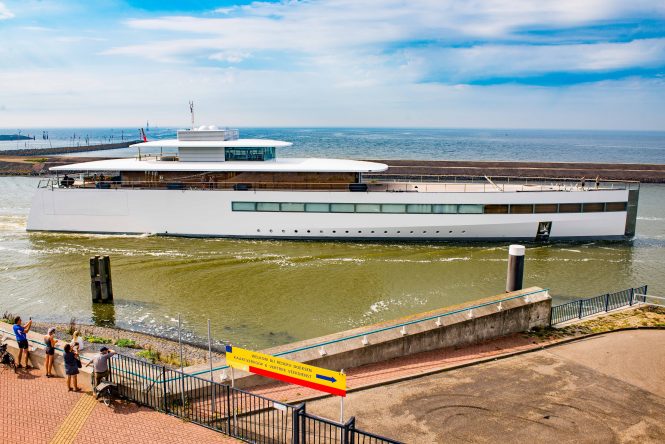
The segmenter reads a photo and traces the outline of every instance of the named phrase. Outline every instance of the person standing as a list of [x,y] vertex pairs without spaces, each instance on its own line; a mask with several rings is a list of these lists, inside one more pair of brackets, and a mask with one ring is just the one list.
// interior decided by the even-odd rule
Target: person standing
[[96,387],[100,384],[103,379],[108,378],[109,374],[109,367],[108,362],[112,356],[116,355],[116,352],[107,348],[106,346],[102,346],[100,350],[99,354],[94,357],[91,361],[86,364],[86,367],[92,365],[93,365],[94,375],[94,384],[93,391],[97,392],[96,391]]
[[84,346],[83,340],[79,332],[80,331],[75,331],[72,338],[71,345],[74,349],[76,349],[77,353],[80,353]]
[[[75,350],[73,350],[70,344],[66,344],[64,348],[64,360],[68,391],[74,390],[78,392],[80,389],[77,383],[77,376],[79,373],[79,369],[81,365],[78,355]],[[73,383],[73,390],[72,388],[72,381]]]
[[29,345],[27,337],[27,333],[29,332],[32,325],[32,318],[23,326],[20,316],[17,316],[14,321],[13,329],[19,349],[17,360],[17,368],[22,368],[21,363],[21,359],[23,354],[25,354],[25,368],[32,368],[29,364]]
[[55,336],[56,329],[52,327],[48,330],[46,337],[44,335],[45,349],[45,363],[46,377],[51,379],[54,360],[55,348],[57,342]]

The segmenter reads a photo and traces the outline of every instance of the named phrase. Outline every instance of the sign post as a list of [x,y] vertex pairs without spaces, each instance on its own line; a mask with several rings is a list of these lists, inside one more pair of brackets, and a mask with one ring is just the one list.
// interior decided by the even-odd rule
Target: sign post
[[342,372],[334,371],[274,356],[227,345],[226,350],[226,363],[233,368],[290,383],[299,385],[343,397],[346,397],[346,375]]

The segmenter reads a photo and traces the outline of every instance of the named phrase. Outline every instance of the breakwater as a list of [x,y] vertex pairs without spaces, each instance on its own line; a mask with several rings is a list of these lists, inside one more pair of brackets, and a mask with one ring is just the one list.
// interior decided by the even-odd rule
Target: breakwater
[[462,177],[476,177],[481,176],[498,177],[502,176],[515,177],[522,177],[571,178],[578,179],[583,177],[591,181],[598,176],[602,179],[609,180],[631,180],[649,183],[665,183],[665,164],[643,164],[631,163],[625,164],[564,162],[515,162],[493,161],[440,161],[418,160],[375,160],[389,165],[389,169],[380,175],[402,176],[435,175]]
[[27,149],[6,150],[0,151],[0,156],[45,156],[63,154],[68,154],[95,151],[109,150],[113,149],[126,148],[133,144],[143,142],[140,140],[129,140],[124,142],[102,144],[62,147]]

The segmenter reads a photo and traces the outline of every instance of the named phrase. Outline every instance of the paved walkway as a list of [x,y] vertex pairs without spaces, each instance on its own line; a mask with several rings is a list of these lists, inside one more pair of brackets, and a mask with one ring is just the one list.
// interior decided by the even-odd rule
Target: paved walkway
[[43,375],[43,370],[21,370],[16,374],[0,365],[0,443],[50,443],[54,444],[75,443],[92,443],[96,444],[111,443],[182,443],[189,442],[212,443],[235,443],[239,441],[210,430],[128,402],[118,402],[109,408],[88,394],[68,392],[64,378],[47,379]]
[[[527,443],[665,443],[665,330],[639,330],[609,333],[526,354],[411,380],[351,393],[345,402],[345,414],[357,416],[357,427],[411,443]],[[339,400],[330,398],[308,403],[307,410],[315,414],[330,417],[339,415]]]

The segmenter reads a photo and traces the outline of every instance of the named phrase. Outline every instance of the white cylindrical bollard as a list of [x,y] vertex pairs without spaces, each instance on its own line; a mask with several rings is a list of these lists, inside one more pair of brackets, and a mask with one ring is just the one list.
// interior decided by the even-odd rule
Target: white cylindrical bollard
[[510,245],[509,250],[509,255],[506,286],[506,292],[510,292],[523,289],[523,284],[524,260],[525,254],[525,247],[521,245]]

